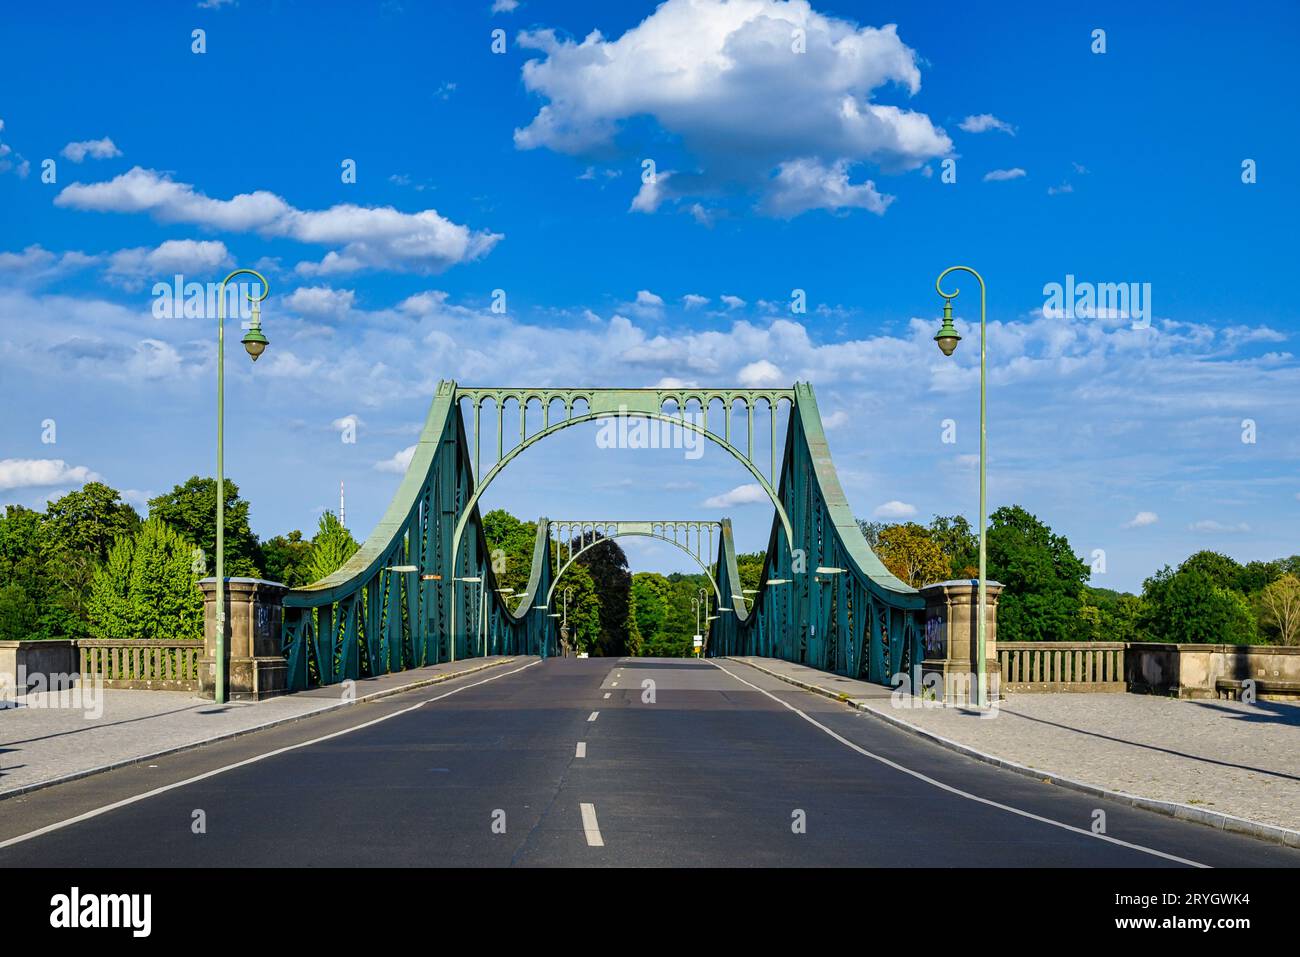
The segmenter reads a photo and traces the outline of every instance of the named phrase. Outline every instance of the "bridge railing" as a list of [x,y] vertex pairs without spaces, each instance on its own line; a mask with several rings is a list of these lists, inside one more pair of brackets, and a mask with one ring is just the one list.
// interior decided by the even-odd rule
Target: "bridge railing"
[[101,639],[83,639],[76,642],[80,675],[87,680],[102,680],[104,687],[119,689],[150,690],[197,690],[199,686],[199,662],[204,646],[203,640]]
[[1124,642],[1010,642],[998,640],[997,644],[1002,690],[1009,693],[1086,692],[1121,692],[1126,691]]

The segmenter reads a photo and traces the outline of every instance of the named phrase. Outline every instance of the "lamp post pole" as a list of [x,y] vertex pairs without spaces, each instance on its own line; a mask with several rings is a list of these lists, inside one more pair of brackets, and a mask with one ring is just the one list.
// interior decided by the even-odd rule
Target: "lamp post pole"
[[255,363],[269,343],[261,331],[260,320],[260,303],[270,294],[267,282],[260,273],[249,269],[236,269],[221,282],[218,305],[217,407],[216,552],[216,595],[215,622],[216,628],[214,702],[222,705],[227,699],[226,615],[224,561],[224,338],[226,286],[235,276],[246,275],[256,277],[262,284],[261,296],[246,295],[253,306],[250,328],[242,340],[248,353]]
[[985,650],[986,646],[986,519],[987,510],[986,489],[987,449],[986,420],[986,289],[983,277],[971,267],[958,265],[947,268],[937,278],[935,284],[936,292],[945,300],[943,324],[935,340],[945,355],[951,355],[960,339],[951,321],[951,301],[960,293],[958,288],[947,294],[940,284],[948,274],[957,271],[967,272],[979,282],[981,294],[980,309],[981,344],[980,349],[980,443],[979,466],[979,545],[976,692],[977,705],[983,708],[987,703]]

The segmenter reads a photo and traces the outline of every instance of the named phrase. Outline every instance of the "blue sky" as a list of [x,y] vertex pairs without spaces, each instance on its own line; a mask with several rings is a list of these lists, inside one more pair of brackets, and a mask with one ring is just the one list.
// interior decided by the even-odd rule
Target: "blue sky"
[[[930,343],[940,308],[933,279],[946,265],[969,262],[989,281],[991,504],[1022,503],[1066,535],[1085,559],[1104,549],[1106,569],[1093,583],[1134,590],[1152,570],[1208,546],[1247,560],[1300,552],[1300,436],[1292,262],[1298,197],[1293,59],[1300,17],[1292,3],[1200,4],[1000,4],[996,14],[936,3],[517,3],[259,3],[134,3],[105,18],[99,4],[40,4],[7,13],[0,50],[0,501],[37,506],[94,475],[142,500],[213,466],[215,319],[155,318],[155,282],[218,280],[234,266],[265,266],[272,287],[263,318],[272,346],[256,367],[234,350],[227,358],[227,470],[250,499],[260,535],[311,527],[347,481],[349,525],[363,538],[388,502],[439,378],[475,385],[786,385],[808,379],[816,388],[837,466],[857,515],[892,518],[976,510],[978,330],[947,360]],[[750,477],[724,454],[598,449],[592,431],[571,430],[529,452],[488,491],[485,502],[530,517],[733,517],[742,549],[764,546],[772,511],[743,489]],[[1045,315],[1045,284],[1077,282],[1150,284],[1150,323],[1115,314]],[[689,560],[667,548],[629,546],[635,569],[683,570]],[[965,280],[956,315],[977,320],[974,286]],[[358,420],[356,443],[341,442],[339,420]],[[808,312],[791,313],[792,290],[806,291]],[[506,313],[490,311],[494,289],[506,291]],[[1242,182],[1244,160],[1254,160],[1257,182]],[[943,420],[956,422],[956,442],[943,442]]]

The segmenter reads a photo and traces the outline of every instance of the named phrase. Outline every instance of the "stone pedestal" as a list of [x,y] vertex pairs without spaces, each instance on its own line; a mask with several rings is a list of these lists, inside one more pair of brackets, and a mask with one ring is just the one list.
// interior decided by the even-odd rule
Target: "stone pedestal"
[[[938,699],[949,704],[974,703],[977,666],[978,579],[964,579],[926,585],[919,590],[926,602],[921,683],[923,693],[927,698],[937,693]],[[989,701],[1000,698],[1000,667],[996,651],[996,614],[998,601],[1003,585],[986,580],[985,662]]]
[[[289,589],[284,584],[251,578],[226,578],[226,605],[225,648],[228,662],[227,693],[230,700],[258,700],[287,693],[287,663],[282,652],[283,597]],[[204,630],[204,656],[199,660],[200,694],[208,698],[214,697],[216,676],[216,609],[217,579],[208,577],[199,582],[205,601]]]

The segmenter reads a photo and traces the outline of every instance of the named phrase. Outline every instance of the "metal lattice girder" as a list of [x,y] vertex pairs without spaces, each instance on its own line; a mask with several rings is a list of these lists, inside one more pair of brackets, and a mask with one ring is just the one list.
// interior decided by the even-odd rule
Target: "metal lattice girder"
[[[551,535],[578,529],[579,555],[587,533],[641,534],[678,544],[709,571],[709,557],[718,556],[711,582],[720,598],[719,614],[710,631],[708,653],[773,655],[880,682],[919,663],[921,597],[887,571],[863,538],[835,474],[811,386],[802,383],[789,390],[462,389],[445,380],[439,386],[406,475],[382,519],[358,551],[335,573],[286,595],[283,637],[291,690],[305,688],[314,677],[324,684],[478,654],[551,654],[556,636],[546,609],[563,566],[551,562]],[[522,449],[570,425],[616,416],[640,416],[689,428],[726,449],[745,465],[771,497],[775,511],[759,592],[750,608],[742,594],[730,522],[539,521],[528,588],[513,610],[499,594],[477,505],[483,489]],[[487,475],[478,476],[478,420],[485,401],[492,401],[500,421],[506,402],[518,403],[520,438],[508,451],[498,428],[499,459]],[[773,438],[771,482],[756,467],[753,454],[753,411],[766,403]],[[720,402],[727,410],[721,434],[681,414],[693,403],[705,410]],[[778,482],[774,415],[783,401],[791,406]],[[745,449],[731,442],[735,403],[743,403],[748,422]],[[469,400],[474,412],[475,444],[472,454],[459,405]],[[542,428],[529,436],[526,411],[533,402],[542,406]],[[695,551],[678,541],[683,530],[696,532]],[[563,416],[551,421],[551,405],[562,403]],[[704,530],[709,534],[709,552],[699,544]]]
[[680,549],[695,560],[711,583],[720,604],[723,598],[711,566],[716,541],[720,545],[724,521],[703,520],[544,520],[555,542],[555,575],[545,603],[550,604],[559,580],[577,558],[603,541],[632,536],[648,537],[666,542]]
[[741,595],[734,542],[729,522],[725,524],[718,559],[720,589],[733,597],[732,607],[711,624],[708,652],[717,655],[753,655],[778,657],[846,675],[888,684],[897,673],[919,667],[924,601],[915,590],[890,573],[868,545],[848,505],[834,468],[811,386],[798,383],[784,454],[779,493],[796,531],[790,550],[779,548],[780,526],[774,521],[757,595],[751,608]]

